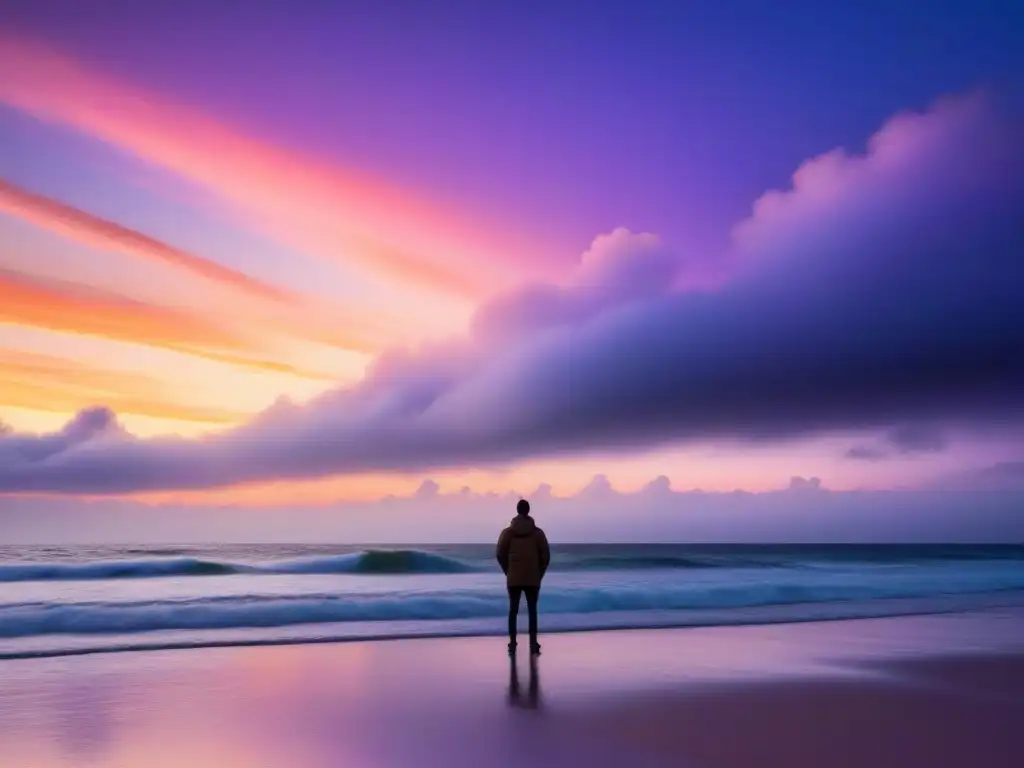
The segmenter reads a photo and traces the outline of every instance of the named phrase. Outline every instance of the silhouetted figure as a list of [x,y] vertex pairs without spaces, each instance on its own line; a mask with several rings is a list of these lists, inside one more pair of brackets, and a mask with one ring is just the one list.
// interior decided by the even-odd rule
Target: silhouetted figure
[[532,655],[540,655],[540,646],[537,640],[537,605],[541,583],[550,562],[550,552],[548,542],[544,533],[529,515],[531,505],[525,500],[520,500],[517,505],[517,515],[502,532],[498,540],[496,554],[498,562],[506,576],[509,599],[508,629],[509,633],[509,653],[514,654],[516,650],[517,623],[520,598],[525,593],[529,614],[530,651]]
[[508,692],[508,706],[539,710],[541,703],[538,666],[536,656],[530,656],[530,675],[527,695],[525,702],[521,696],[516,657],[514,654],[510,658],[510,676]]

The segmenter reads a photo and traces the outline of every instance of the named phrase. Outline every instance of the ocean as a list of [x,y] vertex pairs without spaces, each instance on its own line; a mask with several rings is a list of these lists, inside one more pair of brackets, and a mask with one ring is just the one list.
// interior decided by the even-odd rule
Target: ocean
[[[404,546],[262,545],[193,546],[0,547],[0,659],[112,651],[459,635],[499,635],[504,632],[507,597],[492,545]],[[914,545],[845,545],[741,546],[737,545],[555,545],[540,600],[541,632],[677,626],[790,622],[930,613],[1024,603],[1024,546]]]

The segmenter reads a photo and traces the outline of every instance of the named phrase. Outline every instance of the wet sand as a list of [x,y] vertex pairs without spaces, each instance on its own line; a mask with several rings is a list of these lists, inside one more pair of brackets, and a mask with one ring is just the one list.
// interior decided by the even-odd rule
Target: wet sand
[[543,656],[532,669],[524,652],[512,670],[499,638],[470,638],[107,654],[0,662],[0,764],[6,768],[162,768],[396,766],[745,766],[1024,765],[1024,611],[1008,610],[953,615],[772,626],[601,632],[547,636]]
[[657,757],[669,764],[715,767],[772,766],[849,768],[875,766],[955,766],[1018,767],[1024,765],[1024,739],[1020,736],[1024,717],[1024,655],[990,657],[958,657],[886,665],[883,676],[862,679],[822,678],[817,680],[731,684],[685,693],[644,697],[574,718],[581,732],[602,733],[620,748],[632,749],[639,758]]

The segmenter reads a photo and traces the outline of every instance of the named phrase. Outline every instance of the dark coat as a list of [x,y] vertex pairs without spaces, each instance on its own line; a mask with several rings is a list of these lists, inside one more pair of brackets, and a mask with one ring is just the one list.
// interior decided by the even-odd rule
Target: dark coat
[[544,533],[529,515],[518,515],[502,532],[498,540],[496,551],[496,558],[507,578],[507,586],[524,587],[539,587],[550,562],[550,552],[548,542]]

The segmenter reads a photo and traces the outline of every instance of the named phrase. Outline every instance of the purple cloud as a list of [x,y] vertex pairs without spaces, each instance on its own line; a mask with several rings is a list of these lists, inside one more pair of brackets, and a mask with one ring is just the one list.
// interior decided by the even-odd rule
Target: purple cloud
[[[111,431],[66,430],[58,437],[0,436],[0,490],[107,493],[221,485],[250,480],[477,464],[595,449],[613,450],[714,437],[771,438],[850,428],[892,429],[893,425],[1016,418],[1024,404],[1024,126],[984,93],[942,101],[927,113],[900,115],[876,134],[861,157],[833,151],[802,165],[791,189],[765,194],[755,205],[752,217],[736,227],[731,277],[713,289],[672,290],[686,279],[687,262],[668,251],[655,237],[618,230],[596,241],[567,285],[521,288],[479,309],[469,340],[383,356],[358,386],[333,391],[302,407],[282,401],[241,429],[205,439],[135,440]],[[50,447],[32,452],[33,440]]]
[[878,445],[854,445],[845,452],[845,457],[849,459],[865,461],[879,461],[890,456],[890,454],[884,446]]
[[440,488],[439,484],[435,481],[431,479],[424,479],[414,494],[414,497],[421,500],[434,498],[439,494]]
[[[932,488],[947,490],[972,491],[1024,491],[1024,459],[1000,462],[986,467],[971,469],[946,477],[941,478],[932,484]],[[1011,513],[1019,514],[1019,506]]]
[[947,446],[946,436],[941,431],[931,426],[921,425],[902,425],[891,430],[883,439],[871,444],[861,444],[851,447],[845,454],[847,458],[859,460],[877,461],[894,456],[903,456],[926,453],[937,453],[945,450]]
[[96,445],[106,440],[127,438],[116,422],[116,415],[108,408],[96,407],[81,411],[58,432],[40,436],[30,435],[19,435],[0,423],[0,465],[15,466],[43,462],[53,456],[60,456],[76,446],[91,444]]
[[946,438],[941,431],[927,426],[917,425],[904,425],[891,431],[888,436],[888,441],[899,451],[903,453],[926,453],[943,451],[947,446]]
[[[991,474],[1016,478],[1016,485],[986,483],[986,490],[965,490],[959,487],[878,491],[834,491],[817,481],[798,478],[782,490],[755,492],[672,491],[669,478],[659,478],[638,492],[624,492],[604,487],[596,504],[592,494],[551,495],[550,490],[526,495],[551,540],[579,542],[626,541],[745,542],[1018,542],[1024,539],[1024,517],[1019,513],[1024,501],[1024,464],[995,468]],[[328,510],[289,505],[261,510],[258,515],[239,515],[237,508],[170,504],[153,508],[132,500],[116,499],[91,501],[84,516],[80,500],[24,497],[8,498],[0,519],[5,541],[59,544],[115,540],[127,543],[210,539],[245,542],[307,541],[311,533],[319,539],[350,542],[493,542],[495,527],[512,515],[520,493],[477,492],[465,487],[455,492],[414,493],[371,501],[344,501]]]
[[584,253],[568,285],[533,284],[524,286],[481,307],[471,322],[473,334],[481,342],[520,338],[550,328],[576,326],[611,309],[668,294],[684,265],[675,253],[664,246],[658,237],[647,233],[635,235],[622,227],[609,234],[597,237],[588,251]]
[[795,476],[790,479],[788,489],[791,491],[818,491],[823,489],[821,479],[817,477],[806,478],[799,476]]

